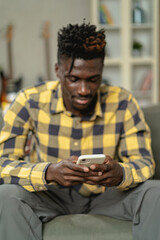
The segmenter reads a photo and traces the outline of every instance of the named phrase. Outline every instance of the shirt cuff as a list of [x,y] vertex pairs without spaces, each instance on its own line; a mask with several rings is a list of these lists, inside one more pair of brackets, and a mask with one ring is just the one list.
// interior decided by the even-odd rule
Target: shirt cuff
[[30,175],[30,182],[32,186],[35,191],[41,191],[48,190],[47,185],[48,185],[45,178],[46,171],[48,167],[51,164],[49,163],[37,163],[39,164],[35,164],[32,168]]
[[123,170],[123,179],[120,185],[119,184],[116,188],[120,190],[128,190],[132,184],[133,182],[133,178],[131,170],[128,165],[127,165],[124,163],[119,163],[121,166]]

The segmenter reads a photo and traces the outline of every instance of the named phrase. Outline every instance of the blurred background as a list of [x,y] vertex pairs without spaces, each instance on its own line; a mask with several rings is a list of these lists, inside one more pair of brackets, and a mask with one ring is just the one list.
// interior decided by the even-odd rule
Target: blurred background
[[0,88],[1,94],[0,103],[9,102],[15,97],[15,93],[24,87],[30,86],[42,81],[51,80],[55,80],[54,66],[56,62],[57,42],[57,31],[68,24],[83,23],[83,21],[93,23],[99,28],[104,28],[106,31],[106,38],[107,42],[106,55],[103,77],[103,82],[110,84],[121,86],[132,92],[142,106],[146,106],[159,103],[159,46],[160,42],[159,33],[159,0],[62,0],[13,0],[0,0],[0,66],[1,80]]

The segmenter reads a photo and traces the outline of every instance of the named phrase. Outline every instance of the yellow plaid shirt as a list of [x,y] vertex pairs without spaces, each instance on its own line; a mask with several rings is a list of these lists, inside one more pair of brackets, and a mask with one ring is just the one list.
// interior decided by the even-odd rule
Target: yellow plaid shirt
[[[0,184],[6,183],[19,184],[29,191],[36,191],[47,190],[47,184],[45,178],[45,172],[50,163],[55,163],[74,155],[103,153],[118,161],[123,168],[124,174],[124,178],[122,183],[117,188],[121,190],[125,190],[135,186],[139,183],[144,181],[152,176],[154,172],[154,161],[152,157],[151,147],[150,132],[148,127],[145,122],[143,114],[133,96],[125,90],[117,87],[102,85],[98,92],[98,98],[93,115],[81,118],[73,115],[65,109],[63,102],[61,89],[59,81],[50,81],[21,91],[11,105],[4,117],[4,126],[1,132],[0,139]],[[37,157],[32,161],[25,160],[25,148],[28,131],[32,131],[36,140]],[[80,184],[75,187],[81,195],[88,196],[92,193],[98,194],[105,191],[105,187],[85,184]],[[58,187],[62,187],[54,183]]]

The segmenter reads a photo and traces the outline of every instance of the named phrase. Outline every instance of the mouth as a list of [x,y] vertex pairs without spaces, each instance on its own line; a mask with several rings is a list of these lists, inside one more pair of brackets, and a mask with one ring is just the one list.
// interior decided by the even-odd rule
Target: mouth
[[80,105],[85,105],[89,103],[90,99],[91,98],[75,98],[75,102]]

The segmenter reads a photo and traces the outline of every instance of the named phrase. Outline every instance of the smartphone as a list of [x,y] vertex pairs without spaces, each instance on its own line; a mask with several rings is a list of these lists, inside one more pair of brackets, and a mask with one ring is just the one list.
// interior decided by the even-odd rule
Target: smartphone
[[82,155],[78,158],[77,163],[77,164],[84,165],[88,167],[93,164],[102,164],[104,161],[106,157],[104,154],[94,154],[90,155]]

